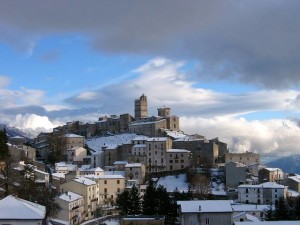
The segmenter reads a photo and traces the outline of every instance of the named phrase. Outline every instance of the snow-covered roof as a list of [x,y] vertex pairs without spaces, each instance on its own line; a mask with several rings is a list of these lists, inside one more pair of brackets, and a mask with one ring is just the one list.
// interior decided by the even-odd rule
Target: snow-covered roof
[[104,171],[104,175],[120,175],[124,177],[125,177],[125,171]]
[[167,153],[188,153],[191,152],[185,149],[169,149],[168,148]]
[[127,161],[116,161],[112,164],[115,165],[125,165],[129,162]]
[[138,136],[134,138],[133,137],[132,141],[144,141],[148,139],[150,137],[144,136]]
[[128,133],[124,134],[109,136],[93,138],[90,138],[86,140],[86,144],[93,150],[98,152],[101,151],[102,151],[102,147],[103,147],[114,144],[117,145],[127,144],[131,144],[131,141],[136,138],[140,137],[144,137],[145,136],[140,136],[134,133]]
[[264,211],[268,209],[269,207],[269,205],[261,205],[245,204],[232,204],[233,211],[236,212],[240,212],[257,211]]
[[183,138],[187,136],[187,135],[182,132],[183,131],[178,131],[164,130],[166,132],[167,136],[171,137],[175,139]]
[[85,137],[75,134],[65,134],[64,137],[69,138],[83,138]]
[[81,177],[76,177],[75,180],[76,182],[86,185],[95,185],[96,183],[96,182],[85,177],[79,176]]
[[89,169],[93,166],[89,165],[82,165],[79,169],[79,171],[84,171]]
[[62,199],[63,200],[68,202],[72,202],[82,198],[84,197],[80,195],[70,191],[69,191],[66,193],[61,194],[58,198]]
[[111,144],[106,146],[108,147],[104,150],[113,150],[117,149],[118,145],[116,144]]
[[177,205],[180,205],[182,214],[183,213],[197,213],[206,212],[204,213],[211,212],[213,213],[218,212],[233,212],[233,210],[231,206],[231,200],[198,200],[196,201],[177,201]]
[[242,212],[238,214],[233,216],[233,219],[236,220],[240,218],[241,217],[247,217],[245,218],[249,221],[256,222],[260,221],[258,218],[245,212]]
[[125,165],[126,168],[135,167],[140,167],[143,165],[140,163],[130,163]]
[[245,184],[243,185],[239,185],[238,188],[277,188],[282,189],[286,187],[283,185],[278,184],[275,182],[266,182],[261,184],[255,185],[251,185]]
[[51,173],[52,177],[59,178],[65,178],[65,174],[63,173],[52,173],[52,175]]
[[148,138],[147,141],[148,142],[164,141],[166,141],[169,139],[167,137],[150,137],[152,138]]
[[15,220],[40,220],[44,219],[46,210],[45,206],[44,206],[15,197],[11,195],[9,195],[0,201],[0,220],[10,219]]
[[295,181],[299,183],[300,183],[300,175],[295,175],[297,176],[291,176],[287,178],[293,180]]
[[86,169],[85,171],[90,172],[103,172],[104,170],[99,167],[95,168]]
[[99,175],[98,178],[101,179],[124,179],[125,177],[121,175],[117,174],[105,175],[106,174],[102,175]]
[[300,195],[300,193],[296,191],[289,189],[288,190],[288,195],[294,197],[299,197]]
[[278,171],[283,171],[279,168],[263,168],[271,172]]

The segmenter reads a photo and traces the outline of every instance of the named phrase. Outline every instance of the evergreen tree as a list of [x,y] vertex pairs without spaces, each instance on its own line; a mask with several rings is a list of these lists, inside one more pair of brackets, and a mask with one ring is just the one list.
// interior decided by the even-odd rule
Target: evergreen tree
[[275,205],[274,219],[277,221],[280,220],[290,220],[290,211],[288,206],[284,198],[282,197],[281,196],[278,200],[278,204]]
[[134,184],[131,190],[130,189],[129,200],[129,210],[128,214],[131,215],[137,215],[141,214],[141,200],[138,189],[137,189]]
[[156,210],[157,208],[156,214],[167,215],[170,211],[170,198],[168,193],[167,192],[166,188],[161,185],[159,185],[156,190],[156,203],[157,205]]
[[7,146],[8,140],[5,128],[4,129],[3,131],[0,131],[0,161],[4,161],[10,157],[8,145]]
[[266,212],[266,216],[265,220],[268,221],[273,221],[274,219],[274,208],[272,204],[268,206],[268,210]]
[[124,189],[123,193],[119,194],[116,200],[116,207],[119,211],[120,209],[120,214],[123,215],[128,215],[130,202],[129,201],[129,191],[125,190]]
[[294,209],[295,220],[300,220],[300,197],[298,197],[296,202],[295,211]]
[[155,208],[157,204],[156,203],[154,199],[156,199],[156,189],[155,187],[152,179],[149,179],[148,184],[146,188],[145,193],[143,197],[142,206],[143,214],[146,215],[155,215]]
[[0,132],[0,174],[2,177],[2,179],[0,179],[0,186],[4,191],[2,198],[3,197],[7,196],[10,194],[14,194],[15,184],[15,180],[17,173],[14,169],[13,171],[14,164],[14,160],[10,157],[8,145],[7,146],[8,139],[5,128]]

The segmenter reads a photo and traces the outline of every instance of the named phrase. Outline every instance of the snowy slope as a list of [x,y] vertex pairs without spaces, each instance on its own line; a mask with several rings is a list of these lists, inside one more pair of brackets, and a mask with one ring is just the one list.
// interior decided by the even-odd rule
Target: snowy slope
[[178,191],[181,192],[187,192],[188,190],[188,183],[186,183],[186,174],[181,174],[177,176],[173,175],[162,177],[160,177],[157,183],[157,186],[160,185],[164,186],[167,190],[167,192],[175,192],[173,191],[177,188]]

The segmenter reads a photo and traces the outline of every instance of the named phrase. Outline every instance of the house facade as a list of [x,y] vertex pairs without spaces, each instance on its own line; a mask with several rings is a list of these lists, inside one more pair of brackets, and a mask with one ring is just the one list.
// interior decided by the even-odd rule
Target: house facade
[[84,200],[83,196],[77,194],[70,191],[63,193],[57,197],[56,197],[55,201],[60,205],[61,209],[58,214],[56,219],[62,220],[64,221],[68,221],[70,225],[80,224],[83,220],[85,218],[84,207]]
[[231,200],[201,200],[199,201],[179,201],[177,202],[180,224],[183,225],[193,225],[195,224],[200,225],[215,224],[222,225],[226,225],[233,224],[233,210],[231,206]]
[[281,185],[274,182],[267,182],[262,184],[254,185],[242,185],[238,186],[238,201],[242,203],[263,204],[271,204],[276,205],[280,197],[286,198],[287,194],[287,186]]

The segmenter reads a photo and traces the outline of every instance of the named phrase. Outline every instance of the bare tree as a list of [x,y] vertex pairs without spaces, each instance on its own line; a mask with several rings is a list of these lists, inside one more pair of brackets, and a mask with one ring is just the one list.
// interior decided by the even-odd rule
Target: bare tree
[[194,197],[196,197],[199,199],[203,199],[207,198],[207,196],[211,194],[210,180],[208,176],[204,174],[199,174],[195,173],[191,178],[191,187]]

